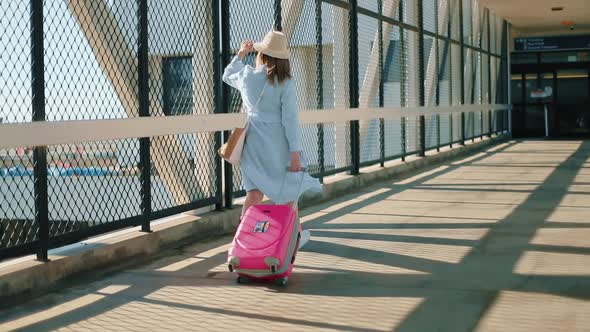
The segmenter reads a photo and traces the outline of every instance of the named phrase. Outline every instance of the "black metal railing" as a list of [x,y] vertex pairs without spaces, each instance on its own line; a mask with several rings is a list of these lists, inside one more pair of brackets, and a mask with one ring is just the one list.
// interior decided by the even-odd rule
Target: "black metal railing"
[[[197,3],[160,0],[130,0],[124,1],[88,0],[56,2],[18,0],[0,15],[0,26],[13,33],[2,46],[7,56],[1,60],[4,72],[0,82],[4,104],[0,106],[0,122],[15,123],[34,121],[91,120],[239,112],[241,104],[239,93],[221,81],[221,72],[245,38],[259,39],[271,28],[285,31],[291,42],[293,73],[296,81],[300,108],[310,110],[432,106],[507,103],[507,25],[484,8],[465,17],[463,0],[407,0],[393,1],[375,0],[281,0],[210,0]],[[40,261],[47,261],[49,249],[123,227],[138,226],[147,233],[154,219],[202,207],[231,208],[235,198],[244,195],[239,169],[221,161],[215,151],[229,135],[229,131],[131,138],[47,146],[22,147],[0,150],[0,259],[35,253]],[[392,119],[359,120],[302,125],[302,137],[311,172],[320,179],[344,171],[356,176],[362,167],[414,155],[423,156],[429,151],[475,139],[507,133],[509,125],[508,110],[413,116]]]

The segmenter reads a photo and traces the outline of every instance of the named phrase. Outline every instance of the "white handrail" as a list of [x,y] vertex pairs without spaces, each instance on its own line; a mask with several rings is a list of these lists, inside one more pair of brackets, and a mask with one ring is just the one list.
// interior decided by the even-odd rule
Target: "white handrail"
[[[233,129],[243,125],[245,121],[245,114],[225,114],[192,115],[160,117],[142,117],[122,119],[33,122],[10,124],[0,124],[0,149],[67,144],[83,142],[159,136],[203,132],[213,132]],[[300,112],[300,123],[305,124],[339,122],[343,122],[355,120],[388,119],[395,119],[403,117],[428,116],[439,114],[447,114],[465,112],[477,112],[491,110],[504,110],[509,109],[510,105],[498,104],[483,104],[481,105],[467,105],[428,107],[395,107],[362,109],[312,110]]]

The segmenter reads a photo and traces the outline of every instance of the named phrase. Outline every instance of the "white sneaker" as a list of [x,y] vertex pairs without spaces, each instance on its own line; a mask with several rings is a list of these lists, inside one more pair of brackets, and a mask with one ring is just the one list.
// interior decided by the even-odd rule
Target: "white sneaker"
[[298,250],[299,250],[305,246],[309,241],[311,237],[310,231],[308,230],[302,230],[300,234],[300,238]]

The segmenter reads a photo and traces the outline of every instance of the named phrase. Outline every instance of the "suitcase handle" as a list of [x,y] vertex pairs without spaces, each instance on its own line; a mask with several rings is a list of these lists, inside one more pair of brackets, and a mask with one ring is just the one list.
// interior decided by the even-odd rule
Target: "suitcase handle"
[[[301,179],[299,184],[299,188],[297,192],[297,195],[291,206],[293,210],[295,210],[297,206],[300,194],[307,169],[306,167],[301,167],[300,171],[301,175]],[[290,172],[290,167],[288,166],[287,165],[286,170],[287,172],[284,177],[282,182],[281,187],[279,194],[279,200],[275,203],[278,204],[282,201],[282,196],[284,185],[286,181],[287,176]]]

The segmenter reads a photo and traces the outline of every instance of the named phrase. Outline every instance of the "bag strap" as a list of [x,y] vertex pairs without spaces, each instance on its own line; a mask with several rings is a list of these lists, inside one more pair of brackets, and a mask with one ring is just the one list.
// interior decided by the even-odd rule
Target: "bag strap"
[[[262,90],[256,102],[253,106],[253,108],[257,107],[261,99],[268,84],[268,80],[266,78],[265,80],[265,85],[264,85]],[[249,125],[249,123],[248,118],[246,118],[246,122],[245,127],[246,129]],[[242,103],[242,107],[244,110],[244,103]]]
[[[253,108],[257,107],[263,95],[268,84],[268,80],[266,80],[265,84],[262,89],[260,94],[256,102],[252,107]],[[244,106],[244,103],[242,103],[242,108],[246,108]]]
[[257,107],[261,99],[268,84],[268,79],[265,78],[265,84],[255,104],[253,107]]

